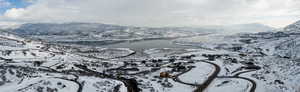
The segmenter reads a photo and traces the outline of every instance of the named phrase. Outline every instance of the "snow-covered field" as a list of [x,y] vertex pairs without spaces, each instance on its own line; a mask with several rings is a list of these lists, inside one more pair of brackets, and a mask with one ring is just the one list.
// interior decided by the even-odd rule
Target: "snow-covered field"
[[223,79],[219,78],[221,79],[216,79],[205,92],[248,92],[250,87],[253,86],[249,83],[248,82],[248,81],[240,79]]
[[195,68],[188,72],[180,76],[179,75],[179,79],[180,79],[185,82],[190,83],[201,84],[206,80],[208,76],[210,76],[213,71],[214,71],[214,67],[211,65],[207,63],[202,62],[198,62],[192,65],[196,66]]
[[[298,31],[300,21],[285,28],[280,32],[272,32],[249,34],[241,34],[229,35],[211,34],[203,36],[198,36],[190,38],[184,38],[176,39],[175,44],[190,46],[192,48],[150,48],[140,52],[127,48],[106,48],[87,46],[69,45],[65,45],[50,43],[43,41],[31,40],[3,32],[0,35],[0,92],[98,92],[194,92],[192,91],[201,92],[300,92],[300,86],[299,84],[300,80],[299,65],[300,67],[299,40]],[[116,36],[121,39],[129,39],[123,35],[127,36],[132,33],[133,38],[144,37],[148,38],[155,37],[178,37],[190,35],[190,33],[182,33],[177,30],[174,34],[169,28],[167,32],[161,33],[162,29],[158,33],[148,32],[143,29],[132,28],[131,30],[123,30],[119,34],[118,31],[104,32],[106,35],[110,34]]]

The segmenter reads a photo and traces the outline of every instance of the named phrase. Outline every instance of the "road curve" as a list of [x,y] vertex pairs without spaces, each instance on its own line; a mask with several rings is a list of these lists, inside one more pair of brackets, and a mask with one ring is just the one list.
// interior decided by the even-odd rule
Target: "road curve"
[[244,73],[252,72],[253,71],[257,71],[255,70],[249,70],[247,71],[243,71],[235,74],[234,76],[238,77],[240,75]]
[[236,74],[232,76],[218,76],[218,78],[232,78],[243,79],[248,81],[251,82],[252,86],[253,87],[251,87],[249,92],[255,92],[257,85],[255,81],[249,78],[244,77],[240,77],[241,74],[250,72],[255,71],[257,70],[249,70],[247,71],[243,71]]
[[75,79],[69,79],[65,78],[55,77],[56,78],[64,80],[73,82],[77,84],[78,86],[77,92],[82,92],[83,86],[79,81],[78,83],[78,79],[77,81],[78,77],[77,74]]
[[200,62],[204,62],[212,65],[215,67],[215,70],[212,75],[208,77],[206,81],[202,84],[198,86],[196,90],[193,91],[195,92],[202,92],[210,85],[208,84],[212,84],[210,83],[216,78],[219,73],[221,69],[217,64],[203,60],[200,60]]
[[102,73],[95,71],[91,70],[86,67],[81,67],[77,65],[74,66],[78,68],[79,68],[87,72],[89,73],[87,74],[91,74],[99,77],[108,78],[116,80],[123,82],[126,87],[127,87],[127,91],[130,92],[139,92],[140,90],[138,87],[138,85],[134,83],[133,82],[131,79],[129,79],[122,77],[118,77],[116,78],[115,76],[104,74],[106,73]]
[[200,85],[196,84],[184,82],[178,78],[180,76],[190,71],[191,70],[193,69],[191,68],[189,68],[189,69],[176,75],[174,75],[173,79],[172,77],[173,81],[183,84],[193,86],[198,86]]
[[248,78],[237,76],[220,76],[217,78],[232,78],[243,79],[248,81],[251,82],[252,86],[253,87],[251,87],[249,92],[255,92],[255,90],[257,85],[255,81]]

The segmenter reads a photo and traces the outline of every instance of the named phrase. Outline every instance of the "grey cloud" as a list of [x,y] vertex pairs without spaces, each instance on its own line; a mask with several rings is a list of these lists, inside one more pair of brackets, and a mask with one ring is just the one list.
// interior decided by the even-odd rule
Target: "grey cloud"
[[[293,19],[300,14],[299,9],[300,8],[298,0],[40,0],[33,2],[33,4],[22,11],[22,9],[16,10],[11,13],[12,9],[7,11],[4,17],[8,20],[34,22],[73,22],[71,21],[80,22],[98,22],[142,26],[190,26],[213,25],[233,24],[258,22],[276,26],[281,26],[290,22],[297,21]],[[276,16],[282,16],[279,18],[273,18]],[[17,16],[12,17],[15,14],[20,14]],[[284,18],[287,20],[283,22]]]

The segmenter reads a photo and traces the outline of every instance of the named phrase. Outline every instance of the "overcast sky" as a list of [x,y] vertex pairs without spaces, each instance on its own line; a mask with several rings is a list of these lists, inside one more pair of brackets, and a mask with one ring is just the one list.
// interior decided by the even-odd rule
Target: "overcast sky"
[[0,22],[4,23],[27,22],[94,22],[126,25],[147,26],[192,26],[215,25],[246,24],[244,23],[260,23],[276,27],[283,27],[300,19],[300,0],[0,0]]

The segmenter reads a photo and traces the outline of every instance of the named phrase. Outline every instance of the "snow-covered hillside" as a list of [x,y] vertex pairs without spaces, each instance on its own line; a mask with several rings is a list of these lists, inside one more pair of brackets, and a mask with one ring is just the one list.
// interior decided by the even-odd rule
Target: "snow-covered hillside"
[[283,29],[285,30],[283,31],[287,31],[296,32],[300,30],[300,21],[298,21],[294,23],[289,25]]
[[[56,45],[44,44],[46,43],[24,39],[7,33],[1,32],[0,37],[0,76],[1,76],[0,83],[0,90],[4,92],[82,92],[98,92],[99,90],[104,91],[127,92],[127,89],[122,81],[127,79],[118,80],[112,77],[108,77],[101,74],[86,72],[81,72],[83,67],[80,67],[83,62],[91,61],[96,62],[100,65],[104,63],[107,65],[114,65],[110,62],[101,62],[91,56],[85,55],[77,54],[71,48],[67,49],[63,49],[66,47]],[[115,53],[116,55],[110,52],[111,57],[116,56],[122,56],[122,54]],[[117,49],[125,54],[128,50]],[[133,53],[129,51],[128,53]]]
[[[253,33],[229,35],[224,35],[216,34],[194,38],[181,39],[176,41],[177,44],[197,46],[203,48],[210,49],[218,51],[219,50],[223,50],[235,52],[240,53],[236,58],[235,56],[234,62],[238,62],[246,64],[254,64],[260,66],[262,69],[255,71],[257,72],[251,72],[242,75],[255,81],[256,85],[261,86],[256,88],[256,92],[298,92],[300,87],[298,83],[300,80],[299,68],[300,50],[300,33],[299,35],[300,29],[300,21],[292,24],[284,28],[280,31],[276,31]],[[211,88],[207,89],[211,91],[218,89],[209,89]],[[226,66],[230,72],[232,70]],[[228,65],[232,68],[234,66]]]
[[105,42],[110,43],[121,41],[136,40],[151,39],[168,38],[172,38],[190,36],[196,36],[194,35],[209,33],[215,31],[212,29],[195,28],[175,27],[169,27],[157,28],[143,27],[123,26],[106,24],[94,23],[65,23],[61,24],[49,23],[27,23],[29,24],[24,24],[19,27],[9,31],[15,34],[20,35],[24,37],[28,37],[32,39],[48,41],[49,42],[77,42],[86,41],[84,42],[93,41],[98,41],[98,43],[105,41]]
[[[0,36],[0,91],[11,92],[221,92],[299,92],[299,84],[300,80],[299,65],[300,53],[299,21],[277,32],[265,32],[227,35],[221,34],[210,34],[194,36],[208,32],[198,32],[196,28],[155,28],[133,27],[98,24],[73,23],[69,24],[26,24],[17,29],[13,30],[8,33],[1,31]],[[54,41],[77,41],[84,42],[103,41],[116,40],[120,41],[127,40],[167,38],[176,38],[183,37],[175,40],[174,45],[181,45],[190,46],[191,48],[149,48],[137,51],[127,48],[110,48],[94,47],[70,44],[64,45],[52,43]]]

